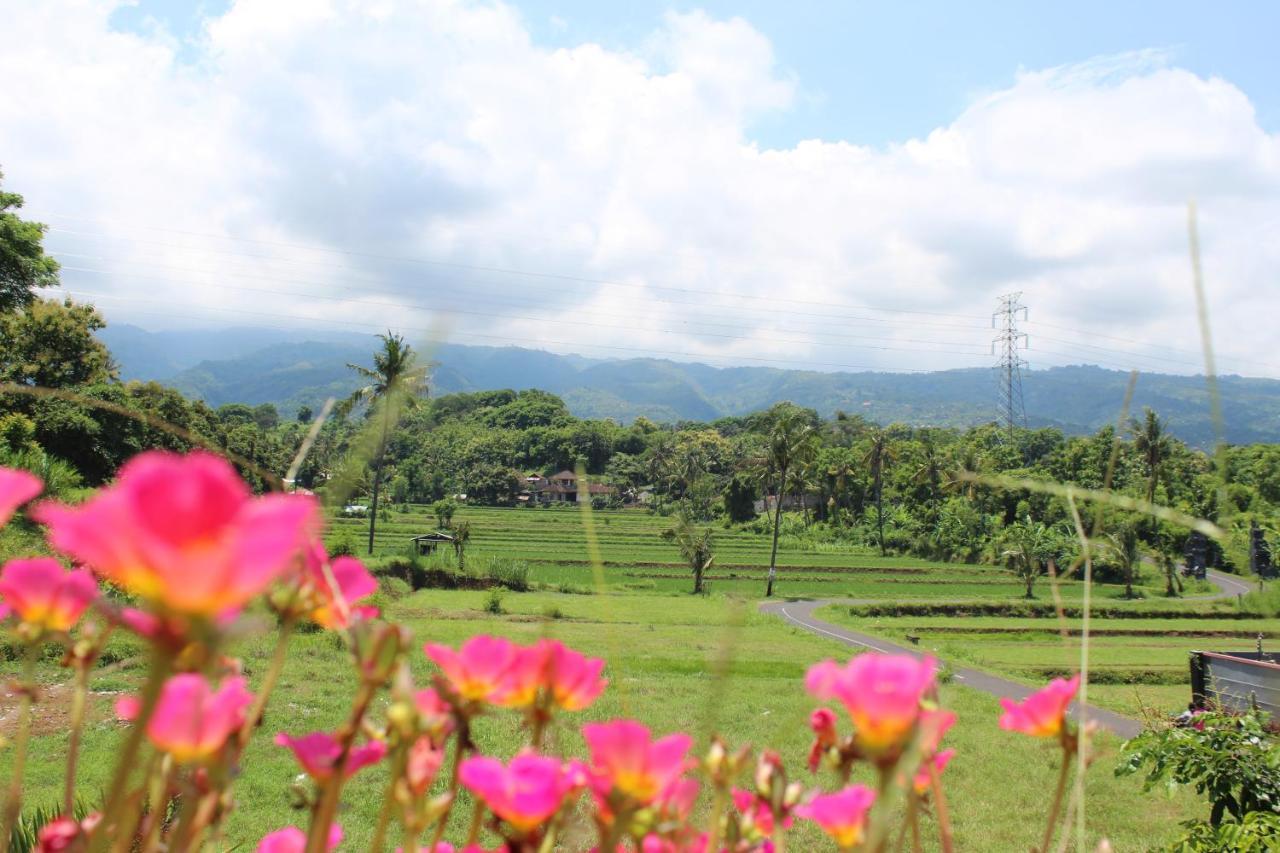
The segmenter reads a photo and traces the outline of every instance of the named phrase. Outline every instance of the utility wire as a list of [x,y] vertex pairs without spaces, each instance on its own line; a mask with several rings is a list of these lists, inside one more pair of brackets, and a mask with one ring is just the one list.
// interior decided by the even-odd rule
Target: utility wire
[[[806,360],[780,359],[740,355],[720,356],[689,352],[550,339],[546,338],[504,336],[469,332],[450,333],[450,337],[461,337],[500,341],[527,348],[537,344],[581,348],[591,348],[638,353],[645,357],[664,356],[680,356],[705,361],[714,360],[735,362],[745,360],[767,363],[831,367],[839,370],[858,371],[926,373],[938,372],[932,369],[895,366],[821,362]],[[196,306],[178,305],[173,312],[158,312],[138,311],[134,313],[190,319],[192,309],[305,321],[325,324],[380,329],[386,328],[387,324],[313,317],[300,314],[264,312],[214,306]],[[160,304],[157,300],[68,289],[64,287],[64,292],[74,296]],[[439,333],[437,329],[392,324],[396,330],[431,334]],[[979,368],[986,365],[972,365]]]
[[[235,287],[215,282],[186,282],[203,286],[237,289],[313,299],[322,299],[384,307],[391,307],[433,311],[443,310],[439,305],[391,301],[380,298],[358,298],[318,293],[308,293],[261,288]],[[190,272],[207,275],[218,275],[272,282],[322,286],[323,283],[305,279],[287,278],[240,272],[220,273],[199,269],[147,262],[144,266]],[[975,347],[980,346],[963,341],[846,334],[828,336],[835,340],[864,340],[933,345],[940,344]],[[167,276],[157,276],[127,271],[105,270],[63,264],[62,269],[69,271],[106,275],[116,275],[180,283],[184,281]],[[510,304],[523,305],[538,310],[549,310],[543,304],[504,297],[488,299],[462,294],[468,303],[500,301],[503,306]],[[574,316],[590,316],[609,317],[626,320],[628,328],[635,328],[635,315],[593,311],[576,311]],[[528,317],[497,312],[478,312],[468,309],[448,309],[456,313],[541,321],[547,318]],[[52,252],[58,258],[77,258],[129,264],[134,261],[64,252]],[[692,322],[676,319],[677,323],[690,327],[690,333],[712,336],[735,337],[700,331]],[[729,329],[741,329],[739,325],[698,320],[697,325]],[[787,334],[813,335],[803,330],[780,328],[772,328],[771,332]],[[810,341],[787,341],[794,343],[807,343]],[[456,298],[461,294],[445,294]]]

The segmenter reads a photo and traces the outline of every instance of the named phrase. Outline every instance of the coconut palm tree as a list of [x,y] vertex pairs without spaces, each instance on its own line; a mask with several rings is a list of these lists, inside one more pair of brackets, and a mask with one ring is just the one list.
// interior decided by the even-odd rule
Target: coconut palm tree
[[469,521],[462,520],[451,526],[452,543],[457,561],[457,566],[460,572],[465,571],[465,550],[471,534],[471,525]]
[[1120,567],[1125,581],[1125,598],[1134,599],[1133,584],[1135,570],[1141,558],[1136,526],[1126,525],[1118,530],[1104,535],[1101,540],[1100,550]]
[[1056,535],[1042,523],[1034,522],[1029,518],[1009,526],[1004,533],[1005,549],[1002,556],[1025,585],[1025,598],[1034,599],[1033,588],[1035,580],[1044,571],[1047,561],[1053,558],[1060,544]]
[[1153,504],[1163,462],[1170,453],[1171,443],[1164,424],[1152,409],[1146,407],[1143,420],[1133,419],[1129,431],[1133,438],[1135,448],[1143,459],[1148,474],[1147,501]]
[[766,484],[774,487],[775,505],[770,563],[765,596],[771,597],[776,576],[776,562],[783,498],[793,480],[795,470],[804,466],[815,456],[817,449],[817,436],[804,411],[794,406],[785,406],[775,411],[767,438],[762,471]]
[[886,467],[897,458],[897,452],[887,431],[879,427],[874,427],[869,434],[869,447],[863,458],[863,465],[868,467],[872,474],[877,513],[877,524],[879,548],[882,556],[886,554],[883,527],[884,520],[882,498],[883,474]]
[[664,539],[675,543],[683,558],[690,566],[694,579],[694,594],[700,594],[703,590],[704,573],[710,569],[715,559],[714,552],[713,531],[711,527],[696,527],[687,516],[682,513],[676,516],[671,528],[661,534]]
[[403,405],[425,390],[425,371],[416,365],[416,354],[403,338],[388,331],[385,335],[378,336],[382,342],[382,348],[373,354],[373,368],[349,363],[346,365],[368,383],[356,390],[348,400],[348,406],[367,403],[371,415],[377,411],[381,417],[379,437],[373,456],[373,475],[369,518],[368,553],[373,553],[378,506],[379,490],[388,434]]

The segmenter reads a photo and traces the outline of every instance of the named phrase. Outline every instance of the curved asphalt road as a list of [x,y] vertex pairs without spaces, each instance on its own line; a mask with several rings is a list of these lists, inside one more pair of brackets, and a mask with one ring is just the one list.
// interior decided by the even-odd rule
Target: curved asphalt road
[[[887,653],[904,654],[920,657],[924,654],[918,649],[905,647],[892,642],[841,627],[814,617],[812,612],[818,607],[833,603],[871,603],[846,599],[819,599],[815,600],[785,600],[765,602],[761,606],[762,612],[778,615],[786,621],[813,633],[834,639],[848,646]],[[996,696],[1022,700],[1034,692],[1035,688],[977,669],[952,665],[955,680],[960,684]],[[1143,729],[1140,721],[1094,706],[1081,707],[1079,703],[1072,703],[1071,712],[1078,720],[1083,709],[1086,718],[1124,738],[1135,737]],[[1226,598],[1250,591],[1248,583],[1233,576],[1210,570],[1208,580],[1219,588],[1217,593],[1194,597],[1202,600]]]

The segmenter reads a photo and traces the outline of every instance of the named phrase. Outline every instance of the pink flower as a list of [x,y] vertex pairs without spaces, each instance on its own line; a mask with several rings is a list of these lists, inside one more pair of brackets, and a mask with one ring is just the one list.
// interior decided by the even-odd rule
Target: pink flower
[[807,763],[811,772],[816,772],[825,751],[836,743],[837,739],[836,722],[836,714],[826,707],[814,710],[810,716],[810,726],[815,735],[815,739],[811,747]]
[[817,796],[807,804],[798,807],[795,812],[802,817],[812,820],[834,839],[841,850],[851,849],[861,841],[868,812],[876,798],[875,792],[863,785],[853,785],[833,794]]
[[36,849],[37,853],[60,853],[78,848],[76,843],[94,829],[101,819],[101,814],[96,812],[88,815],[78,822],[71,817],[64,815],[46,823],[38,832]]
[[[187,673],[173,676],[165,682],[155,708],[146,725],[146,733],[157,748],[170,754],[179,763],[203,762],[219,752],[229,737],[244,725],[246,708],[252,703],[253,697],[245,687],[245,680],[240,677],[227,678],[216,692],[202,675]],[[117,702],[117,713],[126,720],[136,717],[140,706],[132,696]]]
[[27,471],[0,467],[0,527],[8,522],[18,507],[34,498],[41,492],[43,485],[40,479]]
[[1079,675],[1068,680],[1059,678],[1053,680],[1045,687],[1030,696],[1020,704],[1009,698],[1000,699],[1004,712],[999,721],[999,726],[1003,729],[1040,737],[1057,736],[1062,730],[1067,710],[1079,687]]
[[[641,853],[707,853],[710,838],[707,834],[693,834],[688,838],[675,839],[665,838],[651,832],[643,838],[641,845]],[[772,843],[767,841],[760,849],[761,853],[772,853]]]
[[947,749],[936,753],[930,758],[925,760],[924,765],[916,774],[913,780],[913,786],[917,794],[922,794],[929,789],[932,784],[932,775],[930,771],[930,762],[934,772],[940,775],[956,753],[956,749]]
[[76,623],[85,610],[99,595],[98,587],[89,572],[82,570],[68,572],[54,559],[45,557],[9,561],[0,571],[0,594],[8,608],[17,613],[22,622],[50,631],[67,631]]
[[317,523],[317,508],[312,498],[293,495],[270,495],[255,499],[228,461],[199,451],[183,456],[164,452],[145,452],[122,467],[117,482],[77,508],[45,503],[38,506],[33,516],[48,526],[50,543],[113,582],[168,609],[207,617],[238,608],[266,588],[290,566]]
[[506,691],[509,671],[515,662],[520,647],[503,638],[481,635],[467,640],[457,652],[446,646],[429,643],[424,646],[425,654],[440,667],[444,681],[457,696],[465,701],[482,702],[498,702]]
[[429,688],[416,692],[413,698],[414,706],[418,714],[421,730],[426,732],[434,743],[441,744],[454,728],[454,721],[449,704],[433,689]]
[[513,656],[503,675],[500,688],[490,701],[511,708],[528,708],[536,703],[541,689],[546,682],[547,668],[550,649],[546,643],[540,641],[529,648],[513,644]]
[[316,540],[306,549],[301,582],[301,592],[311,609],[309,616],[316,623],[329,629],[345,629],[355,618],[369,618],[377,615],[377,608],[359,607],[354,603],[377,591],[377,582],[360,561],[354,557],[342,556],[330,560],[322,542]]
[[872,652],[855,656],[844,668],[828,660],[812,666],[806,675],[806,689],[820,699],[837,699],[845,706],[855,726],[855,737],[860,745],[872,752],[882,752],[901,745],[919,718],[921,700],[934,684],[936,661],[930,657],[919,659],[909,655],[888,655]]
[[558,641],[549,640],[542,643],[547,650],[547,680],[551,701],[565,711],[578,711],[587,708],[598,698],[608,682],[600,677],[605,663],[603,659],[586,657],[580,653],[566,647]]
[[624,719],[601,724],[587,724],[581,729],[589,750],[593,789],[599,798],[605,799],[611,791],[616,791],[635,803],[646,806],[682,776],[686,768],[686,755],[693,741],[687,734],[674,734],[652,742],[650,730],[641,723]]
[[444,749],[437,745],[428,737],[421,737],[413,743],[408,752],[405,770],[405,780],[414,795],[421,795],[428,789],[434,780],[443,762],[444,756]]
[[[325,732],[314,732],[295,738],[283,733],[278,733],[274,742],[290,749],[307,774],[317,781],[325,781],[331,777],[342,753],[342,746],[335,737]],[[350,749],[346,760],[345,777],[349,778],[362,769],[381,760],[386,752],[386,744],[376,740]]]
[[[287,827],[269,834],[262,838],[257,849],[257,853],[305,853],[307,837],[306,833],[295,827]],[[336,824],[332,824],[329,829],[327,847],[329,851],[336,849],[344,836],[341,827]]]
[[507,767],[495,759],[481,756],[466,759],[460,766],[460,782],[482,799],[493,813],[522,832],[527,832],[546,821],[560,809],[566,798],[582,782],[582,774],[575,767],[563,765],[557,759],[525,753],[514,757]]
[[[738,811],[751,819],[751,823],[759,832],[762,836],[770,837],[774,834],[775,823],[773,814],[768,802],[752,792],[735,787],[732,792],[733,802]],[[792,821],[789,815],[784,815],[783,828],[789,827]]]

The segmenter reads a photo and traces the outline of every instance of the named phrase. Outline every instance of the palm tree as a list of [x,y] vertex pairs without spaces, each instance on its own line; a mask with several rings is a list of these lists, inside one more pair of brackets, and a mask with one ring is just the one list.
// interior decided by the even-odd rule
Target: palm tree
[[1033,587],[1035,580],[1043,571],[1046,562],[1053,557],[1059,543],[1053,532],[1042,523],[1034,522],[1029,517],[1024,521],[1020,521],[1006,528],[1005,537],[1006,547],[1001,556],[1007,560],[1017,576],[1025,585],[1025,598],[1030,599],[1034,598]]
[[373,553],[380,483],[388,434],[402,404],[407,400],[411,400],[425,387],[425,373],[416,366],[416,354],[403,338],[388,331],[386,335],[379,335],[383,347],[373,355],[373,368],[352,364],[346,365],[368,383],[352,394],[347,403],[351,406],[367,402],[371,414],[380,405],[382,418],[379,438],[373,457],[374,464],[371,506],[369,516],[368,553]]
[[774,486],[775,506],[771,553],[766,592],[766,597],[771,597],[776,576],[776,562],[783,498],[793,478],[792,472],[807,463],[816,454],[817,438],[812,425],[801,409],[789,405],[775,411],[768,436],[763,463],[764,480]]
[[846,452],[842,452],[827,468],[826,474],[831,482],[834,494],[831,502],[833,523],[839,521],[840,502],[844,497],[849,480],[854,475],[855,470],[852,460]]
[[1102,537],[1101,550],[1119,565],[1125,580],[1125,598],[1131,599],[1135,597],[1133,591],[1134,572],[1140,558],[1137,530],[1134,526],[1126,525],[1116,532],[1108,533]]
[[694,577],[694,594],[700,594],[703,590],[704,573],[710,569],[714,561],[713,529],[709,527],[697,528],[684,513],[676,516],[673,526],[661,534],[663,538],[676,544],[682,556],[689,564]]
[[897,458],[897,452],[891,443],[891,439],[887,431],[879,426],[870,431],[869,447],[863,458],[863,465],[868,466],[872,474],[877,512],[877,523],[879,547],[881,556],[886,554],[883,530],[882,482],[884,469]]
[[451,531],[453,538],[453,546],[459,571],[465,571],[465,549],[471,534],[471,523],[463,519],[452,526]]
[[1133,419],[1130,425],[1130,432],[1133,437],[1135,448],[1142,457],[1148,471],[1147,499],[1148,503],[1154,503],[1156,490],[1163,461],[1169,454],[1171,443],[1162,421],[1152,409],[1146,407],[1143,420]]

